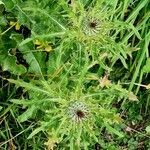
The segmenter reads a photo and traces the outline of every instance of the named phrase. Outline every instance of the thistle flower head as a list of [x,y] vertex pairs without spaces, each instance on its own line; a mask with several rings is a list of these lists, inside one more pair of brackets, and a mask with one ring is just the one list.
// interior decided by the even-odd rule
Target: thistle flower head
[[78,101],[75,102],[70,104],[69,109],[68,107],[68,112],[70,117],[73,121],[80,122],[87,119],[87,118],[89,114],[89,110],[87,106],[82,102],[76,102]]
[[99,33],[100,32],[101,24],[100,20],[94,17],[87,17],[89,18],[85,18],[83,22],[83,30],[86,35],[91,35],[89,36],[94,35],[95,35]]

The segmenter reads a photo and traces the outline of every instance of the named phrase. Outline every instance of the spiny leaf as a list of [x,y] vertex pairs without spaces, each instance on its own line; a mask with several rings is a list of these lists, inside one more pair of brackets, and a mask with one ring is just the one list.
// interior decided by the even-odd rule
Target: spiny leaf
[[31,139],[32,137],[38,133],[43,130],[43,127],[38,127],[40,128],[37,128],[29,135],[27,139]]
[[36,110],[36,106],[34,105],[33,105],[27,109],[23,114],[18,117],[18,121],[20,122],[24,122],[28,120],[28,119],[32,117]]
[[41,99],[37,100],[37,99],[32,100],[24,99],[11,99],[10,101],[16,104],[23,105],[30,105],[37,104],[41,104],[45,102],[47,103],[54,102],[61,102],[61,99],[57,98],[50,98],[48,99]]
[[47,91],[46,91],[43,89],[36,86],[31,83],[28,83],[21,80],[7,79],[8,81],[17,85],[18,86],[20,86],[26,88],[28,90],[32,90],[37,92],[41,92],[49,95],[51,94]]

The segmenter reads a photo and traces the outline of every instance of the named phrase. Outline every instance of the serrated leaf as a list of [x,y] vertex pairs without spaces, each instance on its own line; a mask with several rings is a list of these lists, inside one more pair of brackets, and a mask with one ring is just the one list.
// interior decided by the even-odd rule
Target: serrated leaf
[[31,139],[32,137],[38,133],[43,130],[43,127],[38,127],[40,128],[37,128],[29,135],[27,139]]
[[37,92],[41,92],[49,95],[51,94],[47,91],[36,86],[31,83],[28,83],[21,80],[7,79],[8,81],[17,85],[18,86],[20,86],[26,88],[28,90],[32,90]]
[[32,100],[24,99],[11,99],[10,101],[16,104],[20,105],[24,105],[29,106],[29,105],[38,104],[38,105],[44,103],[44,102],[48,103],[53,102],[61,102],[61,99],[57,98],[51,98],[47,99],[40,99],[39,101],[36,99]]
[[32,117],[36,110],[36,106],[34,105],[33,105],[27,109],[23,114],[18,117],[18,121],[20,122],[24,122],[28,120],[28,119]]
[[26,99],[21,100],[23,99],[12,99],[9,101],[19,105],[27,105],[32,104],[32,103],[31,99],[30,101]]

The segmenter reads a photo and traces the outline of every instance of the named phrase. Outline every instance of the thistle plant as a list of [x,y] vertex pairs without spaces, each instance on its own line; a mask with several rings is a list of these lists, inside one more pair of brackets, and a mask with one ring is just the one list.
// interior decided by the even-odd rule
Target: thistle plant
[[[112,127],[115,122],[117,124],[122,122],[120,117],[115,109],[109,110],[108,107],[114,102],[122,99],[123,98],[127,98],[128,92],[119,85],[110,84],[109,88],[102,89],[99,84],[94,91],[89,89],[86,93],[81,90],[84,86],[78,91],[69,89],[63,84],[59,90],[60,86],[57,82],[48,83],[47,81],[43,81],[40,83],[37,81],[33,81],[30,83],[26,83],[23,81],[9,79],[9,81],[17,85],[22,86],[29,91],[29,100],[26,99],[22,100],[17,100],[13,99],[12,102],[22,105],[27,108],[27,111],[22,114],[22,115],[18,117],[19,121],[23,122],[30,118],[34,117],[36,112],[36,116],[39,116],[37,112],[42,112],[43,115],[39,118],[38,117],[39,123],[39,127],[34,130],[28,137],[30,139],[36,134],[41,131],[48,133],[49,140],[51,139],[54,143],[46,142],[47,146],[53,145],[53,148],[57,144],[62,145],[62,144],[71,149],[82,149],[80,148],[88,149],[95,142],[99,143],[98,132],[99,134],[99,128],[106,128],[110,133],[115,134],[120,137],[123,137],[123,133],[119,132]],[[74,90],[78,84],[74,83]],[[64,76],[62,80],[65,80]]]
[[[129,24],[122,21],[118,18],[114,16],[118,15],[112,10],[113,6],[111,7],[106,5],[102,2],[97,1],[94,6],[86,9],[82,4],[78,2],[75,2],[71,5],[72,11],[71,13],[69,9],[69,11],[67,15],[66,14],[69,24],[70,22],[71,26],[68,25],[66,28],[67,32],[64,34],[64,38],[65,42],[62,39],[62,44],[67,42],[78,46],[79,44],[82,48],[82,52],[84,53],[88,53],[91,57],[92,55],[92,60],[96,60],[99,64],[104,63],[103,67],[104,69],[108,68],[106,61],[107,60],[109,60],[109,63],[113,62],[111,66],[112,67],[117,60],[120,59],[125,68],[128,68],[126,61],[127,57],[131,52],[132,54],[132,48],[131,48],[120,40],[118,43],[117,35],[122,32],[128,32],[129,29],[136,33],[137,37],[140,38],[138,31],[137,33],[134,27]],[[108,55],[104,58],[100,59],[101,55],[105,54],[104,53]],[[80,53],[77,49],[76,51],[77,55]],[[64,46],[65,47],[64,51],[66,50],[67,53],[66,47]],[[71,48],[70,46],[69,49]]]

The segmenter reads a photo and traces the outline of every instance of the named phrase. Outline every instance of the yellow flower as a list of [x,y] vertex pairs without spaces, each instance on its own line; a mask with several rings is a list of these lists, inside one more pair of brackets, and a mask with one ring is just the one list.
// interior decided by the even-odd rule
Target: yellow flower
[[42,41],[36,39],[34,43],[36,46],[37,44],[37,49],[43,48],[44,45]]
[[17,22],[11,21],[10,22],[10,26],[15,26],[16,31],[17,30],[20,30],[20,26],[21,26],[17,20]]
[[41,49],[42,48],[47,52],[53,51],[52,50],[52,48],[46,40],[46,42],[36,39],[34,43],[36,46],[37,44],[37,49]]

